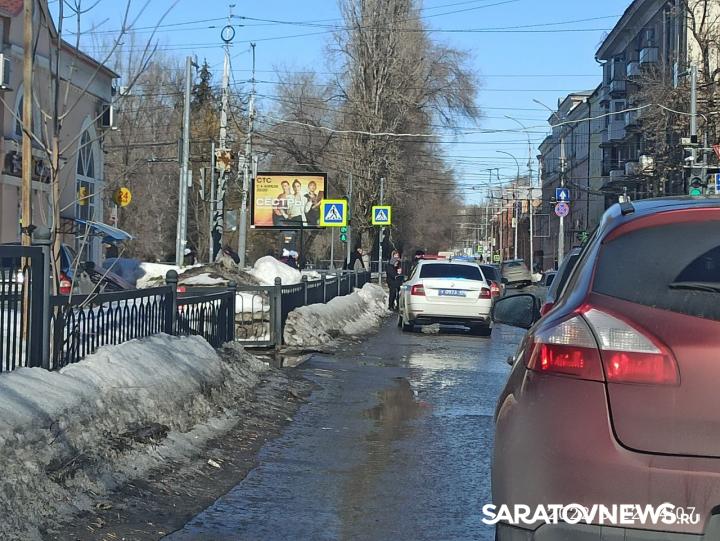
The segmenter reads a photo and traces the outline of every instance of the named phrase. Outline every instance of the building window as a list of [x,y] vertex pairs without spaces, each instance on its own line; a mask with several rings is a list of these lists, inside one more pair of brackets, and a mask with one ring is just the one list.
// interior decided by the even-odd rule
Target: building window
[[[78,152],[76,175],[76,217],[85,220],[97,220],[96,211],[96,185],[97,179],[96,175],[97,167],[95,161],[95,147],[97,143],[92,138],[90,133],[87,129],[81,136]],[[93,237],[84,238],[84,227],[78,226],[80,234],[76,237],[77,251],[82,253],[82,260],[92,259],[88,255],[93,254],[94,242]]]
[[[15,110],[16,114],[15,127],[15,135],[18,140],[22,139],[23,133],[22,125],[24,97],[23,96],[23,88],[20,84],[16,94],[17,97]],[[41,138],[42,134],[41,128],[40,115],[36,107],[34,107],[32,117],[32,132],[36,137]]]

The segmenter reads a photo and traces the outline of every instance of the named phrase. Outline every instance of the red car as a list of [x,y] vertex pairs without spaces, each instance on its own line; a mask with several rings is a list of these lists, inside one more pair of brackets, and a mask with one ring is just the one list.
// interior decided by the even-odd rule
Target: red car
[[582,252],[554,309],[541,318],[539,301],[529,294],[497,299],[493,312],[494,323],[530,328],[514,357],[512,370],[496,409],[496,431],[492,475],[493,504],[497,506],[538,506],[578,504],[586,508],[617,505],[660,506],[668,503],[673,510],[664,520],[640,515],[620,525],[593,517],[583,521],[502,520],[495,531],[498,541],[593,540],[656,540],[679,541],[720,540],[720,198],[679,198],[650,200],[614,206],[607,211],[597,231]]

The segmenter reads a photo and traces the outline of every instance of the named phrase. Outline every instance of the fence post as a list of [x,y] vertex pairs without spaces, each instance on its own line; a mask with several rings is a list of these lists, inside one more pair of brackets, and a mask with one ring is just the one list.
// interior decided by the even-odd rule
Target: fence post
[[228,304],[228,311],[227,316],[228,318],[226,334],[226,342],[235,341],[235,325],[236,309],[237,287],[237,283],[231,280],[228,284],[229,295]]
[[308,305],[308,279],[307,275],[303,275],[301,278],[301,282],[303,287],[303,296],[304,300],[303,305],[306,306]]
[[169,335],[175,335],[174,330],[177,312],[177,293],[178,275],[175,270],[171,270],[166,273],[165,281],[167,286],[170,286],[171,290],[166,296],[165,301],[165,311],[164,332]]
[[[42,250],[42,263],[40,272],[43,274],[39,277],[36,276],[37,269],[32,269],[32,275],[33,287],[37,284],[42,284],[42,308],[36,307],[33,302],[32,308],[31,323],[34,329],[38,329],[41,335],[40,340],[36,337],[32,337],[33,343],[38,342],[41,344],[39,353],[41,357],[39,365],[34,358],[32,366],[40,366],[46,369],[50,369],[50,336],[51,332],[50,325],[51,316],[50,311],[50,296],[52,292],[51,281],[51,269],[50,265],[51,257],[51,233],[49,228],[45,227],[38,227],[33,233],[33,244],[40,246]],[[39,325],[32,323],[37,317],[41,317],[41,321]]]
[[323,296],[323,303],[327,303],[326,279],[326,273],[321,273],[321,277]]
[[355,281],[354,287],[357,288],[358,288],[358,271],[356,270],[354,270],[354,283]]
[[276,277],[274,283],[273,294],[274,296],[273,311],[271,315],[273,330],[274,345],[277,347],[281,347],[283,340],[282,331],[282,281],[280,277]]

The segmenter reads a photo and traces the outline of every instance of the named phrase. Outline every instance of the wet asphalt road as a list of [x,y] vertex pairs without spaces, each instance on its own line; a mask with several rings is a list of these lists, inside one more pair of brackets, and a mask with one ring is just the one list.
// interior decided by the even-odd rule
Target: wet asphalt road
[[422,539],[433,540],[494,540],[494,529],[481,523],[481,507],[490,501],[490,465],[492,448],[494,406],[510,369],[504,360],[514,352],[522,332],[507,328],[495,328],[490,339],[445,329],[439,334],[401,333],[392,317],[376,334],[340,353],[316,356],[299,369],[320,385],[280,438],[263,447],[258,465],[238,486],[167,539],[173,540],[370,540]]

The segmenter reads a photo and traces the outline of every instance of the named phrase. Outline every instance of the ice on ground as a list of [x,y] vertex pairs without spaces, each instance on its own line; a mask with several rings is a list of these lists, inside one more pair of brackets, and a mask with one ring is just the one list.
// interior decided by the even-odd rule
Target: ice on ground
[[338,336],[351,336],[366,333],[380,325],[382,318],[390,313],[387,309],[387,294],[383,288],[375,284],[367,284],[349,295],[334,298],[325,304],[317,304],[301,307],[291,312],[288,317],[284,330],[284,343],[291,346],[315,346],[328,343]]
[[[103,348],[79,363],[69,366],[58,372],[50,372],[37,368],[24,368],[0,375],[0,454],[3,458],[3,479],[0,488],[0,539],[41,539],[40,527],[57,517],[92,508],[93,503],[89,495],[100,497],[129,479],[138,478],[169,461],[198,454],[205,442],[231,427],[236,422],[238,408],[242,408],[269,367],[234,344],[230,346],[231,361],[223,360],[203,338],[158,336]],[[129,436],[135,428],[154,423],[167,428],[167,436],[160,441],[140,443]]]
[[422,333],[427,334],[439,334],[441,330],[441,328],[440,324],[436,323],[435,324],[422,326],[421,331]]
[[253,267],[249,272],[261,285],[274,285],[276,277],[280,277],[283,285],[296,284],[301,282],[302,275],[300,271],[289,266],[283,263],[272,256],[265,256],[258,259],[255,263]]

